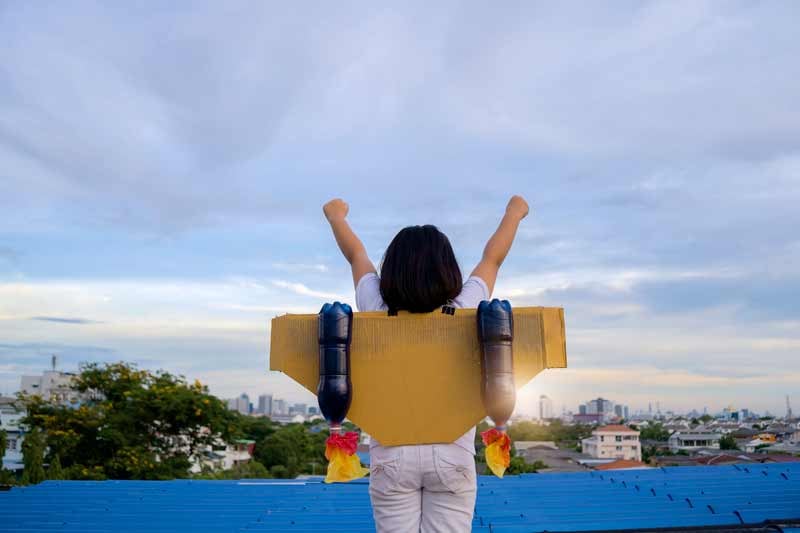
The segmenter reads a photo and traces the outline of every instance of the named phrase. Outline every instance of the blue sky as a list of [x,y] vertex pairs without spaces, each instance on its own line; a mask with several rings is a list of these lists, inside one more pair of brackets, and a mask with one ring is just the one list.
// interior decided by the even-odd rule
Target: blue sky
[[641,409],[658,400],[663,409],[745,407],[782,413],[785,393],[800,399],[800,70],[797,2],[513,3],[497,10],[477,3],[418,3],[395,9],[360,3],[317,4],[312,14],[259,2],[113,3],[4,2],[0,18],[0,393],[16,391],[20,374],[40,371],[56,353],[68,370],[82,361],[126,360],[203,379],[220,396],[269,392],[293,400],[314,401],[285,376],[266,373],[269,319],[284,312],[316,312],[324,300],[353,298],[350,277],[320,211],[331,196],[349,201],[352,222],[376,263],[395,232],[407,224],[434,223],[449,235],[465,272],[476,263],[511,194],[523,194],[532,205],[494,292],[518,305],[562,305],[566,310],[570,369],[546,372],[520,393],[519,411],[534,412],[539,393],[551,395],[558,411],[600,394]]

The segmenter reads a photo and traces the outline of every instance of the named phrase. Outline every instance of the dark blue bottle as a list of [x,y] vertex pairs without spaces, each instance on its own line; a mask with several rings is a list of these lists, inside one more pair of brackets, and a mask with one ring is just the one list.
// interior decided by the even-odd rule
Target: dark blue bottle
[[350,376],[350,345],[352,334],[352,323],[353,311],[349,305],[338,302],[324,304],[319,314],[318,324],[319,360],[319,379],[317,393],[320,410],[330,425],[332,432],[338,432],[347,414],[352,398],[352,386]]
[[504,430],[515,406],[516,395],[513,372],[513,316],[510,303],[506,300],[494,299],[490,301],[482,301],[477,308],[477,326],[482,355],[481,361],[482,375],[481,395],[487,414],[493,421],[498,430]]

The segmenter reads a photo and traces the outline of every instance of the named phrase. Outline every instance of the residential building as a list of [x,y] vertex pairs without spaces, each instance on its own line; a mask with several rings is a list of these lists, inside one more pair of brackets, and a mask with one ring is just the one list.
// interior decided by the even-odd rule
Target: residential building
[[83,394],[71,387],[73,380],[77,375],[73,373],[63,372],[54,369],[43,372],[41,375],[25,375],[21,376],[20,390],[22,394],[31,396],[35,395],[49,401],[53,401],[63,405],[76,405],[86,398],[86,394]]
[[582,452],[599,459],[627,459],[641,461],[641,444],[639,440],[640,432],[623,425],[607,425],[599,427],[592,431],[592,436],[582,440]]
[[577,414],[573,415],[573,422],[583,424],[598,424],[602,423],[604,418],[602,414],[587,414]]
[[16,407],[15,398],[0,397],[0,429],[6,432],[7,443],[1,466],[9,470],[20,470],[23,468],[22,451],[22,443],[24,439],[24,433],[20,425],[20,419],[24,417],[25,413]]
[[206,450],[191,466],[190,471],[196,474],[205,468],[213,470],[228,470],[235,466],[249,462],[253,457],[255,446],[255,440],[238,439],[228,444],[215,446],[208,446]]
[[671,452],[686,451],[692,451],[704,449],[720,449],[720,439],[722,435],[719,431],[707,429],[703,429],[699,427],[692,430],[681,431],[677,431],[670,436],[668,440]]

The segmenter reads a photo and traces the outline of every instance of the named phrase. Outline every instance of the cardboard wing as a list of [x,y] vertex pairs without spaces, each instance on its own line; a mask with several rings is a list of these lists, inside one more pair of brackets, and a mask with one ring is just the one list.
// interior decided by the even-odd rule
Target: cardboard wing
[[[454,316],[437,312],[422,314],[401,313],[389,317],[386,312],[354,312],[351,348],[352,403],[347,417],[384,445],[420,444],[453,442],[486,416],[480,394],[481,368],[475,309],[456,309]],[[514,309],[514,376],[517,390],[546,368],[567,367],[563,308],[519,307]],[[319,378],[318,314],[292,314],[273,318],[271,326],[270,369],[284,372],[315,395]]]

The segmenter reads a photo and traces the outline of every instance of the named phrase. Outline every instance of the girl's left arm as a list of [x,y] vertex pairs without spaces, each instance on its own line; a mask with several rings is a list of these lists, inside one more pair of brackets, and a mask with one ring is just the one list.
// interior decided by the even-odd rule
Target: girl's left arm
[[376,269],[368,256],[363,244],[353,231],[346,220],[349,209],[348,204],[342,200],[337,198],[326,203],[323,207],[323,211],[330,225],[337,243],[346,260],[350,263],[355,287],[361,278],[368,273],[375,273]]

